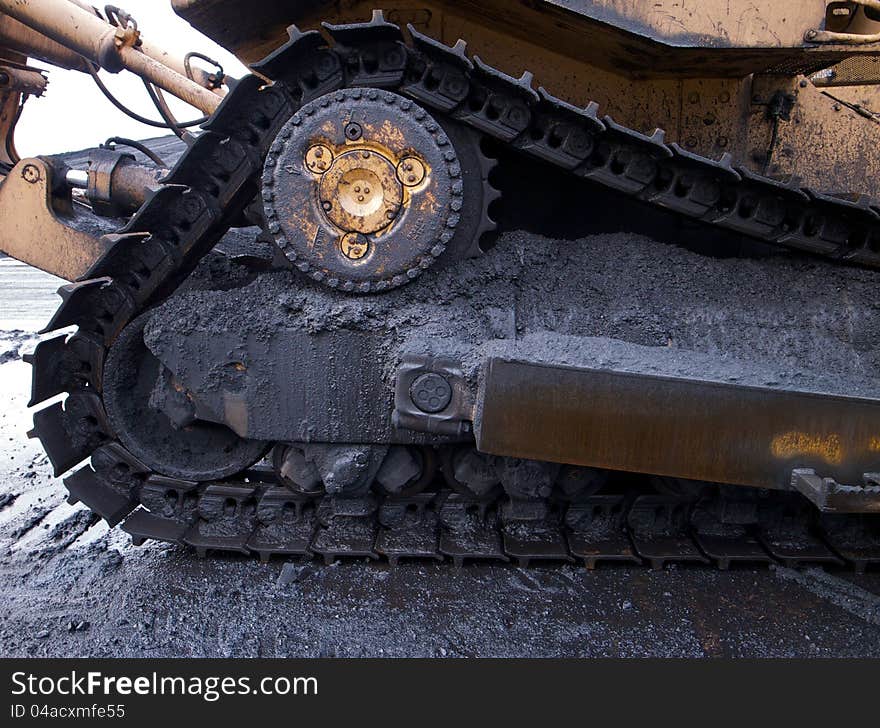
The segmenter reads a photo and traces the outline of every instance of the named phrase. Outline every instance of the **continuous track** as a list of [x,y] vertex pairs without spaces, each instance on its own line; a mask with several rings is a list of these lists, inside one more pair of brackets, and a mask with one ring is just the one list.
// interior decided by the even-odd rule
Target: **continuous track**
[[728,157],[714,162],[665,143],[659,130],[649,137],[597,116],[595,105],[577,109],[533,87],[530,73],[516,80],[466,56],[463,43],[449,48],[410,29],[410,40],[378,14],[370,23],[326,27],[326,34],[291,32],[291,40],[255,67],[275,83],[267,85],[255,75],[239,81],[164,183],[115,238],[115,243],[82,281],[61,288],[62,303],[46,331],[76,326],[77,332],[42,341],[33,355],[33,406],[66,393],[67,397],[36,412],[33,434],[40,439],[59,477],[89,458],[91,462],[64,479],[73,500],[80,500],[114,525],[122,521],[135,540],[154,539],[190,544],[202,553],[210,549],[269,554],[307,554],[466,559],[583,560],[589,565],[603,559],[662,564],[668,561],[712,562],[724,567],[735,560],[850,563],[858,569],[880,560],[876,522],[857,517],[816,527],[802,510],[784,499],[759,507],[749,516],[722,517],[719,511],[739,502],[718,498],[697,502],[662,496],[599,495],[571,504],[552,502],[477,501],[443,491],[402,499],[371,497],[365,499],[305,498],[250,470],[222,482],[186,482],[152,472],[121,445],[108,420],[102,400],[102,370],[108,349],[126,324],[170,295],[259,192],[263,169],[280,129],[308,101],[350,87],[377,99],[387,90],[415,100],[434,114],[451,119],[582,178],[671,211],[775,245],[871,267],[880,267],[880,210],[864,198],[850,201],[768,179],[732,165]]

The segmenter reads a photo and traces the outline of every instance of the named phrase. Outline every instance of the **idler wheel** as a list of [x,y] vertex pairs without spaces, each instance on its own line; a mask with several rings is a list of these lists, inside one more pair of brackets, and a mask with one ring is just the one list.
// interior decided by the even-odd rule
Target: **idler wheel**
[[336,289],[361,293],[387,290],[412,280],[441,256],[454,236],[462,210],[464,185],[458,155],[443,128],[419,105],[394,93],[372,89],[348,89],[323,96],[306,105],[286,123],[267,157],[264,176],[263,198],[269,231],[290,262],[313,279]]
[[225,426],[196,419],[185,392],[175,384],[173,377],[145,345],[142,334],[150,315],[143,315],[125,328],[111,347],[104,366],[103,394],[107,415],[119,439],[129,452],[160,475],[199,482],[225,478],[240,472],[259,460],[267,450],[267,443],[241,438]]

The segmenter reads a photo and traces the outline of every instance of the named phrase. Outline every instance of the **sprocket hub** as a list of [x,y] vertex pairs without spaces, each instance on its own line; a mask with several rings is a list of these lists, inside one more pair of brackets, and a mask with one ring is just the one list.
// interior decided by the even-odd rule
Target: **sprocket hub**
[[464,188],[461,165],[452,143],[438,122],[414,102],[390,92],[373,89],[348,89],[321,97],[303,107],[282,129],[267,158],[263,180],[263,198],[269,232],[291,262],[313,279],[340,290],[363,293],[385,290],[402,285],[418,276],[443,254],[460,220]]

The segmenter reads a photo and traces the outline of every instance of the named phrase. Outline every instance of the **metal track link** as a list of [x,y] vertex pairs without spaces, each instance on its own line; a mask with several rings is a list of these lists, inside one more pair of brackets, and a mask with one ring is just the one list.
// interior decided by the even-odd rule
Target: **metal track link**
[[[632,498],[615,495],[589,496],[570,503],[538,501],[518,502],[505,499],[476,500],[445,490],[382,499],[374,495],[348,499],[325,496],[306,497],[272,485],[210,486],[200,489],[180,481],[152,479],[144,503],[154,511],[135,510],[122,526],[138,544],[150,539],[192,546],[201,557],[210,551],[256,554],[265,562],[272,556],[311,558],[320,557],[328,564],[340,558],[385,559],[394,566],[401,560],[452,561],[457,567],[466,562],[512,561],[523,567],[539,562],[562,563],[579,562],[591,570],[601,563],[645,564],[658,571],[669,564],[697,563],[728,569],[734,563],[846,566],[860,572],[880,562],[880,529],[868,519],[836,519],[818,524],[792,520],[772,541],[761,538],[767,518],[777,524],[780,512],[792,511],[774,502],[753,510],[745,522],[730,511],[742,512],[740,502],[712,497],[699,500],[660,495],[643,495]],[[187,504],[187,495],[196,492],[200,494]]]
[[693,522],[694,504],[648,496],[629,501],[617,496],[596,496],[573,504],[479,501],[441,491],[407,500],[305,498],[275,484],[245,482],[245,474],[218,483],[180,481],[152,472],[124,449],[106,418],[102,398],[102,372],[107,350],[126,324],[171,294],[259,192],[263,165],[282,126],[305,102],[353,85],[389,89],[418,101],[432,111],[585,179],[674,212],[781,246],[872,267],[880,267],[880,207],[864,198],[853,202],[773,180],[732,165],[727,157],[714,162],[665,143],[661,130],[650,137],[598,116],[595,104],[580,110],[533,86],[531,73],[514,79],[467,55],[463,41],[449,48],[409,27],[406,35],[377,12],[370,23],[325,27],[331,46],[320,33],[290,29],[290,40],[254,68],[276,82],[267,86],[256,75],[241,79],[159,188],[118,235],[110,236],[111,247],[83,280],[61,288],[63,301],[46,331],[76,326],[76,335],[45,340],[30,359],[34,368],[32,405],[66,393],[64,404],[53,403],[35,414],[33,435],[41,440],[58,476],[92,459],[65,480],[71,494],[113,524],[127,516],[124,526],[136,543],[152,539],[192,545],[200,554],[212,550],[287,556],[348,556],[466,560],[581,560],[590,568],[602,561],[648,562],[658,567],[670,561],[714,561],[722,566],[756,553],[755,543],[784,563],[845,560],[860,569],[880,561],[876,528],[824,523],[821,532],[809,530],[802,514],[793,520],[778,515],[746,529],[747,542],[729,530],[708,534],[706,518]]

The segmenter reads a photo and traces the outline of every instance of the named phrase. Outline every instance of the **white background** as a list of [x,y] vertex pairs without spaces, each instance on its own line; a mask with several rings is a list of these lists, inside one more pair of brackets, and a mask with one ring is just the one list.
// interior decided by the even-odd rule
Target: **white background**
[[[15,136],[17,150],[22,157],[55,153],[97,146],[112,135],[140,139],[171,133],[143,125],[125,116],[107,101],[87,74],[34,63],[49,70],[49,89],[42,97],[31,97],[27,102]],[[228,75],[239,76],[246,74],[246,68],[230,54],[200,34],[172,11],[170,0],[117,0],[116,4],[133,15],[143,36],[157,45],[183,56],[189,51],[199,51],[220,62]],[[130,108],[148,118],[159,120],[159,116],[149,99],[140,78],[124,71],[115,75],[102,72],[102,78],[114,94]],[[202,113],[178,102],[167,94],[176,118],[182,121],[199,117]],[[194,60],[194,64],[203,65],[201,61]]]

